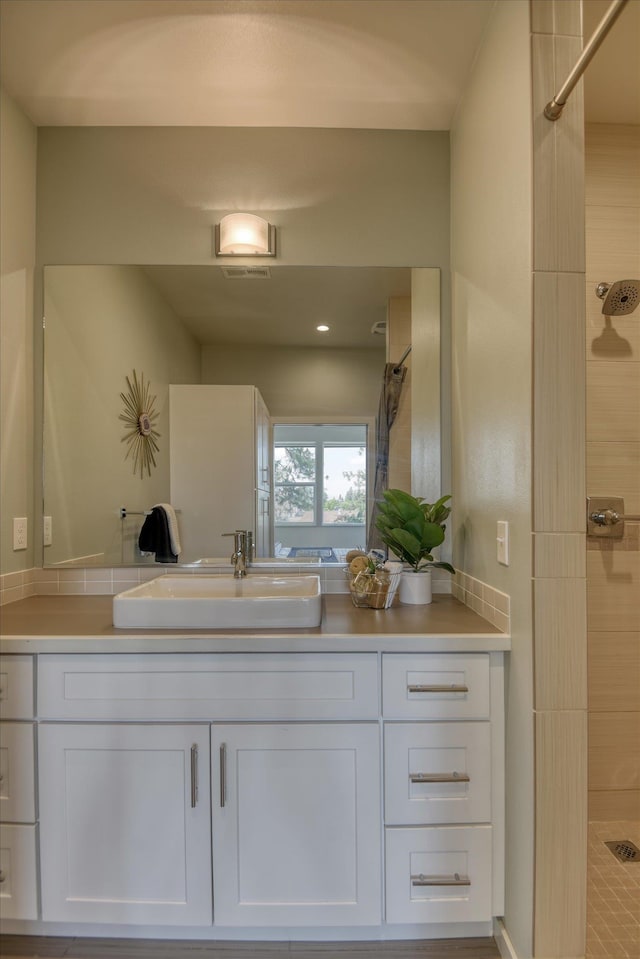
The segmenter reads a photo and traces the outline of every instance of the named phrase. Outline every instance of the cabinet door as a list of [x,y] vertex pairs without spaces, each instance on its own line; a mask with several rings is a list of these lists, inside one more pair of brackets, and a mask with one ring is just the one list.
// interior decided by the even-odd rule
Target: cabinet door
[[269,413],[260,394],[256,392],[255,420],[256,424],[256,466],[257,470],[256,481],[257,488],[270,491],[271,485],[271,429]]
[[381,921],[381,856],[379,782],[379,732],[376,724],[268,724],[264,725],[221,725],[212,727],[214,890],[214,922],[219,926],[370,925]]
[[18,825],[0,824],[0,916],[4,919],[37,919],[36,825]]
[[270,499],[271,497],[270,491],[262,490],[257,490],[256,496],[255,548],[257,557],[267,557],[273,555],[271,524]]
[[142,924],[201,925],[211,923],[209,748],[207,725],[161,726],[42,724],[39,731],[40,817],[42,896],[43,920]]
[[0,730],[0,822],[35,823],[34,750],[34,728],[32,723],[2,723]]

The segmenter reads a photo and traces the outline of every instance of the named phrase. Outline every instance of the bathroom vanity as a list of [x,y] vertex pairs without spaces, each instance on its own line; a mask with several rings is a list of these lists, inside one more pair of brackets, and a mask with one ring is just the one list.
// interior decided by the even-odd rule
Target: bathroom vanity
[[111,626],[111,597],[35,597],[3,608],[2,666],[3,771],[2,914],[6,932],[215,939],[393,939],[488,935],[503,909],[504,782],[503,657],[510,639],[451,597],[438,595],[430,608],[355,609],[346,595],[325,595],[321,627],[295,630],[119,630]]

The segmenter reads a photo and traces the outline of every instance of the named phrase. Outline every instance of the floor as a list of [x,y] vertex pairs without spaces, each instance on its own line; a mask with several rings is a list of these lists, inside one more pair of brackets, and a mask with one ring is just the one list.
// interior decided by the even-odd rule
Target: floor
[[1,959],[58,959],[62,957],[69,959],[286,959],[367,959],[371,957],[378,959],[499,959],[499,952],[492,938],[420,941],[406,941],[394,943],[367,942],[321,943],[288,942],[236,943],[231,942],[126,940],[7,936],[2,938]]
[[589,824],[587,907],[587,959],[637,959],[640,955],[640,861],[620,863],[605,845],[605,841],[630,840],[640,849],[640,822],[594,822]]

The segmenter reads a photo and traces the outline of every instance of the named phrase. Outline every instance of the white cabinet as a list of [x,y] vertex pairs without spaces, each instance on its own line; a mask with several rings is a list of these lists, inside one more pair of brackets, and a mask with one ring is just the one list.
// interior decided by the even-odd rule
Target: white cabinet
[[41,837],[42,919],[57,921],[203,925],[211,923],[210,811],[208,725],[173,726],[44,724],[40,725],[39,768],[41,807]]
[[388,923],[444,923],[489,921],[492,915],[492,831],[490,826],[438,827],[415,829],[386,829],[386,917]]
[[214,922],[222,926],[297,926],[378,924],[381,920],[381,876],[379,770],[379,733],[377,724],[325,724],[215,725],[212,730],[214,889]]
[[382,672],[384,727],[385,855],[386,918],[388,923],[456,923],[487,922],[503,912],[503,764],[502,667],[487,654],[384,655]]
[[4,722],[0,728],[0,822],[11,823],[35,823],[34,754],[34,728],[32,723]]
[[34,719],[34,700],[33,657],[16,655],[0,657],[0,715],[4,721],[0,725],[0,915],[6,919],[37,919],[36,817],[34,776],[34,723],[23,721]]
[[[235,652],[46,654],[38,655],[38,748],[42,919],[49,922],[94,923],[157,927],[191,927],[190,936],[230,939],[259,936],[261,929],[287,939],[296,928],[312,938],[362,935],[392,939],[421,935],[486,935],[504,907],[503,704],[500,653]],[[33,725],[23,720],[7,723],[9,753],[1,757],[12,784],[3,806],[14,819],[2,838],[2,869],[12,880],[0,890],[6,915],[34,918],[37,903],[35,871],[37,827],[31,820],[29,765],[33,749]],[[29,690],[33,680],[25,674],[21,680]]]
[[183,555],[190,559],[231,556],[233,541],[222,535],[237,529],[251,530],[254,534],[257,556],[272,556],[273,548],[269,517],[271,461],[270,418],[264,402],[255,386],[171,385],[170,390],[170,493],[172,505],[181,511],[178,515]]
[[4,919],[37,919],[36,840],[36,825],[2,824],[0,826],[0,916]]

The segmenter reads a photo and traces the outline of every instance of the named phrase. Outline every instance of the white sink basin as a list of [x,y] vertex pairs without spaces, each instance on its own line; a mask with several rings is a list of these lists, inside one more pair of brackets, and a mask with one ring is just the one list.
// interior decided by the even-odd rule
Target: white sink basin
[[164,575],[114,596],[113,601],[113,623],[118,628],[253,628],[257,629],[270,628],[315,627],[321,623],[321,600],[320,577],[316,575],[284,576],[270,575],[249,575],[240,579],[225,575],[184,575]]

